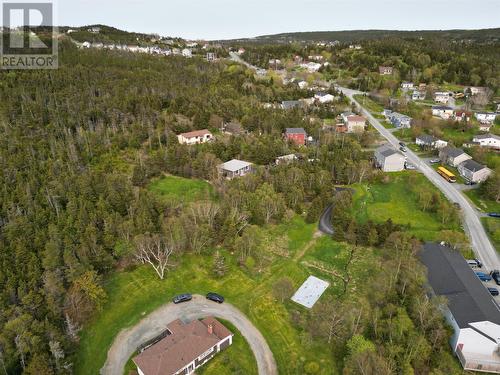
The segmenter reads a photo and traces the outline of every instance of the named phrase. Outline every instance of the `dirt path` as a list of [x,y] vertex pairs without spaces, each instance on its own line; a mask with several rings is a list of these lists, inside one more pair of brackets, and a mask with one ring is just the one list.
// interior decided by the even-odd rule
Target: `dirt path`
[[134,326],[120,332],[109,349],[106,362],[100,372],[103,375],[123,375],[125,364],[141,344],[153,338],[162,332],[167,324],[172,321],[178,319],[189,321],[209,316],[217,317],[229,321],[238,329],[248,342],[256,358],[259,375],[277,375],[278,371],[274,357],[267,343],[262,335],[243,313],[229,303],[219,304],[208,301],[202,296],[194,295],[192,301],[177,305],[170,303],[162,306],[147,316]]

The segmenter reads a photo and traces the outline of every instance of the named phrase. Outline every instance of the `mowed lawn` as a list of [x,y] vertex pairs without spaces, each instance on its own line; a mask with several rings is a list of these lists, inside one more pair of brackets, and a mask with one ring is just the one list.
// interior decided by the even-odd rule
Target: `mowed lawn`
[[496,202],[492,200],[484,199],[482,195],[478,189],[473,189],[465,192],[465,195],[481,210],[487,213],[490,212],[500,212],[500,203]]
[[[270,227],[266,232],[271,236],[282,236],[290,231],[291,237],[286,236],[289,253],[288,257],[272,256],[272,261],[264,267],[250,272],[237,266],[235,257],[222,250],[226,257],[229,270],[223,278],[215,278],[212,271],[213,257],[203,255],[184,255],[164,281],[159,280],[152,269],[146,266],[141,266],[129,271],[116,272],[104,283],[108,294],[108,300],[103,309],[83,331],[75,365],[75,374],[97,374],[104,363],[109,349],[115,337],[122,329],[132,326],[145,316],[163,304],[168,303],[175,294],[189,292],[203,295],[209,291],[215,291],[223,294],[228,302],[234,305],[244,312],[265,337],[276,359],[280,374],[302,374],[304,363],[314,360],[322,366],[319,374],[329,375],[336,374],[333,358],[329,348],[322,342],[303,341],[301,330],[293,325],[290,315],[290,301],[281,303],[273,297],[272,288],[275,282],[283,277],[291,277],[295,288],[299,287],[310,274],[323,275],[307,267],[292,255],[302,250],[300,246],[308,247],[316,229],[315,225],[306,225],[301,217],[295,217],[288,223]],[[235,355],[242,356],[241,360],[237,361],[240,373],[253,374],[255,370],[252,353],[238,351]],[[228,365],[223,357],[206,369],[204,374],[223,374],[238,373],[235,368]],[[295,308],[306,310],[296,304]]]
[[171,175],[162,177],[151,182],[148,188],[152,192],[156,193],[165,200],[187,203],[199,200],[208,200],[212,199],[214,194],[212,186],[207,182],[203,180],[191,179],[175,176],[169,176]]
[[205,365],[196,371],[197,374],[210,375],[231,375],[240,373],[242,374],[241,370],[244,370],[244,374],[253,375],[258,374],[257,365],[254,355],[248,343],[235,326],[233,326],[230,322],[223,320],[219,320],[234,334],[232,345],[217,355]]
[[481,220],[486,230],[492,241],[493,245],[496,249],[496,250],[500,252],[500,218],[485,217],[481,219]]
[[460,230],[459,226],[448,223],[443,224],[435,214],[427,211],[425,212],[421,210],[418,202],[418,196],[409,187],[408,176],[412,173],[415,177],[418,184],[427,184],[431,189],[435,189],[433,185],[427,181],[425,177],[415,172],[403,172],[401,173],[390,173],[390,182],[373,184],[369,186],[363,185],[356,185],[355,190],[354,199],[355,203],[354,208],[355,215],[360,222],[371,220],[377,223],[382,223],[390,218],[394,223],[402,225],[409,225],[409,232],[422,240],[437,240],[439,231],[449,229],[456,230]]

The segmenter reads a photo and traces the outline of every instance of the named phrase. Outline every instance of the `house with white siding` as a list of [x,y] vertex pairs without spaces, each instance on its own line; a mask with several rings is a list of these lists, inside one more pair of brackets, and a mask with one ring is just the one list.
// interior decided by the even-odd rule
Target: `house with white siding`
[[456,167],[465,161],[472,159],[473,158],[461,149],[448,146],[443,148],[439,152],[439,156],[442,161],[447,164],[451,166]]
[[386,144],[376,149],[374,154],[375,164],[380,169],[385,172],[393,172],[402,171],[405,166],[405,156],[390,145]]
[[236,177],[240,177],[252,172],[253,168],[252,169],[253,164],[252,163],[235,159],[229,161],[219,165],[218,167],[220,175],[228,179],[232,179]]
[[447,120],[453,116],[453,108],[446,106],[432,106],[432,115],[438,117],[443,118],[441,119]]
[[435,92],[434,95],[434,101],[439,103],[446,104],[447,104],[451,96],[451,93],[446,91],[447,92]]
[[489,177],[492,172],[489,168],[471,159],[469,159],[459,164],[457,168],[461,176],[470,181],[475,183],[479,183],[485,181]]
[[459,252],[448,247],[434,243],[426,243],[419,254],[420,261],[426,266],[429,286],[428,294],[431,298],[435,296],[443,297],[445,301],[440,308],[446,320],[454,332],[450,340],[451,348],[465,370],[495,373],[500,373],[500,310],[495,300]]
[[207,142],[213,140],[214,138],[211,132],[207,129],[203,129],[201,130],[197,130],[177,135],[178,140],[180,144],[185,144],[190,145],[195,144],[199,144]]
[[495,134],[480,134],[482,135],[477,135],[473,137],[473,142],[477,144],[481,147],[484,147],[491,148],[496,150],[500,150],[500,136],[499,136]]
[[475,115],[476,118],[479,122],[490,123],[494,122],[497,114],[494,112],[476,112]]

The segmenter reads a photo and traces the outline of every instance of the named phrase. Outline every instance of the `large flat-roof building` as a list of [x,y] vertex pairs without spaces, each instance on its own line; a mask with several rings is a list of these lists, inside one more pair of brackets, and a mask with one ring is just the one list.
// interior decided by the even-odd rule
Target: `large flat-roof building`
[[500,373],[500,309],[496,302],[460,253],[440,244],[432,243],[426,243],[419,255],[422,262],[427,268],[429,283],[435,295],[445,297],[448,305],[442,307],[446,319],[453,328],[454,333],[450,341],[453,350],[466,370]]
[[221,323],[211,316],[201,320],[194,320],[188,323],[184,323],[180,320],[175,320],[167,325],[167,330],[162,339],[150,346],[145,348],[140,354],[133,358],[133,361],[137,367],[137,372],[141,375],[179,375],[192,374],[197,368],[201,366],[213,357],[217,353],[231,345],[233,334]]

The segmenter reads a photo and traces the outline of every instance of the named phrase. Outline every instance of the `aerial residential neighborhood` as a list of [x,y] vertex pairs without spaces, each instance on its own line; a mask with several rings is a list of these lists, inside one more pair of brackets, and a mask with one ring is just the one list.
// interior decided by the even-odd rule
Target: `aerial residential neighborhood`
[[107,1],[93,7],[83,0],[23,3],[11,0],[2,5],[0,68],[0,375],[451,375],[500,373],[500,33],[496,4],[486,0],[470,3],[405,0],[398,2],[343,1],[317,2],[197,2]]

